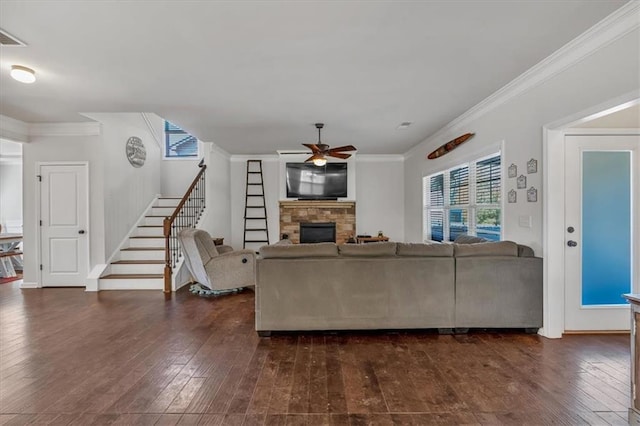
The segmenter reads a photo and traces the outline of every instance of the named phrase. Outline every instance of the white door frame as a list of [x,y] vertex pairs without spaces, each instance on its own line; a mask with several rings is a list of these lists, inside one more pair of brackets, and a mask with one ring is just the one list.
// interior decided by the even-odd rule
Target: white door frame
[[36,252],[37,282],[37,288],[43,288],[43,273],[38,266],[42,264],[41,228],[39,222],[42,215],[42,210],[41,201],[42,191],[41,180],[37,177],[42,175],[42,166],[84,166],[86,170],[87,198],[86,202],[87,222],[88,237],[87,246],[87,271],[90,271],[90,254],[91,238],[90,209],[90,201],[89,171],[89,162],[75,161],[61,161],[59,162],[36,162],[36,185],[37,185],[35,205],[36,209],[35,225],[36,233],[36,244],[35,248]]
[[564,228],[565,214],[564,197],[565,191],[564,174],[565,152],[564,141],[565,135],[571,134],[594,135],[602,134],[615,135],[625,135],[637,134],[637,129],[570,129],[576,125],[630,106],[640,104],[640,91],[634,91],[586,110],[543,126],[543,192],[542,196],[543,208],[543,326],[538,333],[550,338],[560,338],[565,330],[564,321],[564,299],[565,273],[564,258],[565,232]]

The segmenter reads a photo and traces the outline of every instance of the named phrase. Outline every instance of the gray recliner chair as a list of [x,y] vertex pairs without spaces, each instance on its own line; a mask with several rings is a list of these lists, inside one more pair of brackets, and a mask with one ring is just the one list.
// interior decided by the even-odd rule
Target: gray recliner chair
[[256,253],[251,250],[239,250],[235,251],[229,246],[216,246],[208,232],[200,229],[189,228],[181,231],[178,236],[185,258],[185,263],[193,278],[198,284],[191,287],[192,292],[203,295],[217,295],[240,291],[244,287],[255,286],[256,276]]

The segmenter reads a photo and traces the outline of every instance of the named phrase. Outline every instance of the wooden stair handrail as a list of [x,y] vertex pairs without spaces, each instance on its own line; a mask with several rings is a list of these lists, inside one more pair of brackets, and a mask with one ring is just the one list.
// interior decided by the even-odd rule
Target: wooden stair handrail
[[[171,293],[172,275],[172,267],[176,262],[173,257],[176,250],[172,250],[171,244],[172,230],[174,227],[174,223],[191,198],[194,191],[199,189],[198,184],[204,180],[204,175],[207,167],[202,161],[197,165],[201,169],[194,179],[182,198],[180,202],[170,217],[165,217],[163,221],[163,233],[165,240],[165,257],[164,280],[164,293]],[[199,215],[204,207],[204,203],[197,213]],[[204,201],[204,188],[202,188],[203,200]],[[178,243],[174,241],[174,245]]]
[[[175,219],[186,202],[189,198],[195,187],[199,181],[199,180],[204,173],[207,167],[206,165],[202,165],[200,171],[194,179],[172,215],[169,217],[170,223],[173,223]],[[168,237],[166,227],[165,229],[165,237]]]

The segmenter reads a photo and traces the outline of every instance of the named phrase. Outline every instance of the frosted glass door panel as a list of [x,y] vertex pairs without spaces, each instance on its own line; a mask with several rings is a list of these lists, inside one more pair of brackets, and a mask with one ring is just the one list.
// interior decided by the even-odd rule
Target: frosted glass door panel
[[631,292],[631,152],[617,152],[588,151],[583,153],[582,171],[582,306],[625,304],[621,294]]

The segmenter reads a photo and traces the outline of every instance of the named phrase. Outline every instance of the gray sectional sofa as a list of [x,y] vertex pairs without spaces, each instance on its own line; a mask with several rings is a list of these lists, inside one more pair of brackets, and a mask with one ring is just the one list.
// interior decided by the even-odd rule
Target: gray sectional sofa
[[472,328],[523,328],[533,331],[542,326],[542,259],[534,256],[530,248],[508,241],[465,244],[417,243],[381,243],[337,245],[332,243],[308,244],[279,244],[261,247],[257,265],[256,304],[256,329],[260,335],[268,335],[272,331],[398,329],[437,328],[442,332]]

